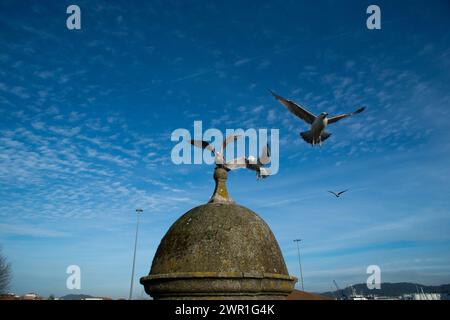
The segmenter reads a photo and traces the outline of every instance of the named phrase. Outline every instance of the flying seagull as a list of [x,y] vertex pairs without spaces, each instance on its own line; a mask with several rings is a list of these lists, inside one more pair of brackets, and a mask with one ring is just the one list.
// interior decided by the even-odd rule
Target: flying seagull
[[226,146],[230,143],[235,141],[242,137],[240,136],[242,135],[230,135],[224,139],[220,150],[216,150],[213,145],[206,141],[200,140],[190,140],[190,143],[195,146],[204,149],[206,149],[212,152],[212,153],[215,157],[215,162],[216,166],[224,168],[227,170],[231,170],[226,166],[225,158],[224,154]]
[[347,189],[342,191],[335,193],[337,192],[331,191],[327,191],[332,194],[338,198],[344,193],[350,189]]
[[310,130],[300,133],[301,137],[308,143],[309,143],[313,146],[317,144],[321,145],[323,141],[324,141],[332,135],[325,131],[327,125],[362,112],[365,110],[365,107],[361,107],[353,112],[339,115],[328,118],[328,113],[324,112],[321,113],[317,116],[307,110],[303,107],[290,100],[285,99],[274,92],[269,90],[273,96],[291,112],[298,117],[303,120],[310,125]]
[[246,168],[250,170],[255,171],[257,180],[263,179],[268,177],[271,173],[269,168],[263,167],[271,161],[270,156],[270,149],[269,145],[265,145],[263,149],[259,158],[253,156],[245,157],[241,157],[230,161],[226,163],[226,167],[231,170],[239,169],[242,168]]

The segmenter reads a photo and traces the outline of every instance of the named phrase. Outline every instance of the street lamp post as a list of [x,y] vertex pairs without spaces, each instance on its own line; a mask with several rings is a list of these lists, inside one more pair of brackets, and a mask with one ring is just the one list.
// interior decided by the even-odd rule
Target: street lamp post
[[138,231],[140,219],[140,215],[143,211],[142,209],[138,208],[137,210],[136,208],[137,217],[137,221],[135,238],[134,253],[133,257],[132,270],[131,280],[129,296],[129,300],[133,299],[132,298],[133,286],[134,278],[135,264],[136,254],[138,235]]
[[298,255],[298,259],[300,272],[301,281],[302,291],[304,291],[304,286],[303,275],[301,263],[300,253],[299,246],[299,242],[303,240],[299,239],[295,239],[294,242],[296,242],[297,246]]

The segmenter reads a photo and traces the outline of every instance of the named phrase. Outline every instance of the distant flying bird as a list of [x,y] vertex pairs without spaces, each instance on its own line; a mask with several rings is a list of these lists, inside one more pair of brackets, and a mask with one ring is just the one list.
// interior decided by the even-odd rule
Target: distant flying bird
[[190,143],[195,146],[204,149],[206,149],[212,152],[212,153],[215,157],[215,162],[216,166],[224,168],[228,170],[230,169],[226,167],[225,158],[224,154],[226,146],[230,143],[235,141],[242,137],[240,136],[242,135],[230,135],[224,139],[220,150],[216,150],[213,145],[206,141],[200,140],[190,140]]
[[339,115],[327,119],[328,113],[324,112],[321,113],[317,116],[313,114],[304,108],[290,100],[285,99],[274,92],[269,90],[273,96],[291,112],[298,117],[303,120],[310,125],[310,130],[300,133],[301,137],[308,143],[309,143],[313,146],[317,144],[321,145],[323,141],[324,141],[332,135],[325,131],[327,125],[362,112],[366,109],[362,107],[353,112]]
[[268,177],[271,173],[270,169],[263,167],[271,161],[270,156],[270,149],[269,145],[265,145],[263,149],[259,158],[252,156],[247,157],[249,158],[242,157],[232,160],[226,163],[226,167],[232,170],[242,168],[246,168],[250,170],[255,171],[256,173],[257,180],[263,179]]
[[337,192],[329,191],[328,192],[332,194],[338,198],[344,193],[350,189],[347,189],[342,191],[335,193]]

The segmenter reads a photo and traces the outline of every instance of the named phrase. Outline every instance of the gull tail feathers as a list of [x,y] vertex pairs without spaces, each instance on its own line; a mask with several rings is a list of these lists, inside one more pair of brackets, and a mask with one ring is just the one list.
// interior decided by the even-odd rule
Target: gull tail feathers
[[[304,141],[305,141],[310,144],[313,144],[313,135],[312,135],[311,131],[304,131],[306,132],[301,132],[300,134]],[[331,134],[327,132],[323,131],[321,135],[321,142],[323,142],[331,136]],[[315,141],[314,143],[318,144],[319,142],[320,141]]]
[[272,173],[270,169],[271,168],[267,168],[261,167],[257,172],[257,180],[264,179],[270,176]]

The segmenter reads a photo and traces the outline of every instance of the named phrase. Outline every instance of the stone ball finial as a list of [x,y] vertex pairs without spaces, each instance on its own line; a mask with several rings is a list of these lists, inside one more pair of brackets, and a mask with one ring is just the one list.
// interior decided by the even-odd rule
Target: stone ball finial
[[227,180],[228,175],[227,170],[221,167],[216,167],[214,171],[214,179],[215,181],[220,180]]
[[209,203],[213,203],[232,204],[234,203],[234,200],[229,196],[226,185],[227,176],[228,176],[227,170],[221,167],[216,167],[214,173],[214,177],[215,183],[216,183],[214,192],[209,201]]

